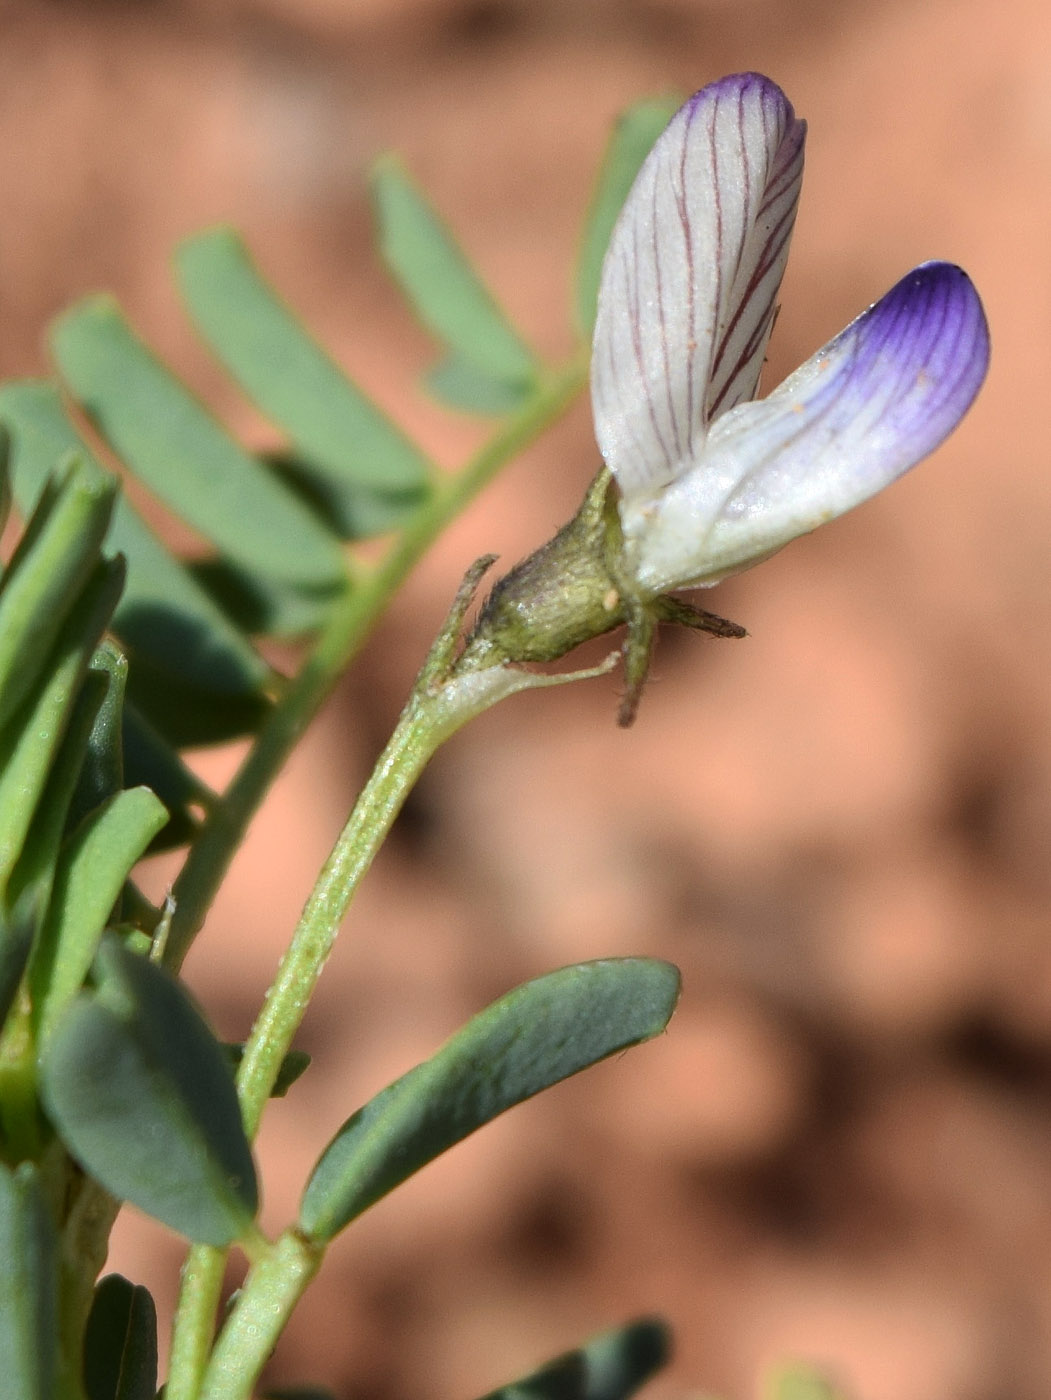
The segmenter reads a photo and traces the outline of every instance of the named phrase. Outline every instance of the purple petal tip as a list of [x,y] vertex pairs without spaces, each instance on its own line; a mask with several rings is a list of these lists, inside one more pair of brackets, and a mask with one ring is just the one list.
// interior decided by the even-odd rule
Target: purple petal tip
[[692,115],[697,109],[710,103],[735,99],[740,102],[755,102],[762,105],[772,116],[779,115],[787,128],[797,120],[791,103],[783,91],[774,81],[755,70],[730,75],[712,82],[694,93],[683,106]]
[[902,396],[925,416],[933,446],[955,426],[972,402],[985,377],[989,359],[989,332],[981,300],[969,277],[959,266],[934,260],[915,267],[858,321],[865,322],[857,368],[863,373],[875,356],[898,367],[902,377],[921,374],[930,387],[922,396]]

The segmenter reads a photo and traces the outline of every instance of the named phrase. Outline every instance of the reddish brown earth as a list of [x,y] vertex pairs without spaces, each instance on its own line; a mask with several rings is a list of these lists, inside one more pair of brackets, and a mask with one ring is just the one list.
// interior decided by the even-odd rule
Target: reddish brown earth
[[[718,590],[712,605],[750,628],[745,643],[667,637],[635,730],[614,729],[614,681],[517,699],[473,725],[436,763],[355,907],[301,1038],[316,1064],[268,1119],[262,1141],[268,1228],[287,1222],[309,1163],[342,1117],[507,986],[560,964],[609,953],[661,954],[682,966],[686,993],[668,1035],[514,1112],[369,1213],[334,1250],[271,1368],[272,1380],[314,1379],[355,1400],[467,1400],[616,1320],[659,1310],[676,1326],[678,1357],[650,1394],[753,1396],[769,1363],[790,1354],[829,1362],[859,1400],[1038,1400],[1051,1378],[1051,462],[1047,439],[1051,329],[1051,15],[1044,0],[734,0],[204,0],[25,4],[0,3],[0,369],[40,373],[45,322],[71,299],[102,286],[119,292],[136,323],[252,442],[266,433],[205,358],[180,316],[165,263],[178,237],[219,218],[240,224],[270,274],[347,367],[448,466],[463,460],[480,430],[429,405],[414,383],[429,354],[372,254],[363,179],[371,157],[401,149],[530,337],[548,354],[566,351],[569,267],[592,172],[612,114],[637,96],[756,67],[778,79],[811,125],[807,179],[770,367],[771,384],[920,259],[946,256],[967,266],[985,297],[995,344],[988,386],[960,432],[926,465],[879,500]],[[502,478],[426,560],[276,788],[226,886],[187,972],[224,1034],[243,1036],[313,877],[385,735],[465,563],[491,549],[511,562],[548,536],[574,506],[597,461],[584,404]],[[179,1243],[128,1211],[110,1260],[171,1307]],[[234,759],[213,753],[200,766],[217,782]]]

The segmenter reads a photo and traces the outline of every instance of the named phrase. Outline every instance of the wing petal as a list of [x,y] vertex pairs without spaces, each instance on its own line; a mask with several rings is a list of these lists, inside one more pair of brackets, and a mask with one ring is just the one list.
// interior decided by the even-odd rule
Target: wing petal
[[601,279],[592,366],[592,392],[597,442],[625,497],[650,491],[677,478],[700,453],[709,420],[754,395],[774,315],[801,183],[805,129],[779,87],[756,73],[726,78],[701,90],[676,114],[645,160],[613,232]]
[[988,328],[978,295],[965,273],[954,265],[934,261],[917,267],[762,401],[743,404],[713,425],[705,453],[688,475],[670,486],[648,510],[625,514],[624,522],[639,581],[648,592],[713,582],[764,558],[787,542],[865,501],[926,456],[951,432],[971,404],[986,374],[989,352]]

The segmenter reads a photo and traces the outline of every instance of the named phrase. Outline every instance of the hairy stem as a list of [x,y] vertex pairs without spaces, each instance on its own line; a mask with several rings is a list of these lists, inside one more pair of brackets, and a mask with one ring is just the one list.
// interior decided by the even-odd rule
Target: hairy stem
[[182,1272],[178,1306],[172,1333],[168,1377],[165,1388],[165,1400],[197,1400],[212,1346],[218,1300],[222,1289],[227,1250],[211,1246],[196,1245],[189,1250]]
[[289,1049],[356,888],[372,862],[411,789],[444,736],[437,732],[427,708],[410,703],[356,804],[350,818],[320,874],[245,1046],[237,1077],[246,1131],[253,1137],[285,1052]]
[[249,1400],[259,1375],[299,1299],[319,1267],[323,1251],[291,1229],[280,1237],[248,1275],[208,1364],[199,1393],[201,1400]]

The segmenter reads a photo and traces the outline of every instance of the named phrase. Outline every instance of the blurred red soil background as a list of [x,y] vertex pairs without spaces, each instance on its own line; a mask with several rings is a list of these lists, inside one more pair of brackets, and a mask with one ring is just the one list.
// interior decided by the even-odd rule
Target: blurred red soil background
[[[753,1396],[771,1362],[790,1355],[828,1363],[857,1400],[1038,1400],[1051,1385],[1051,512],[1047,370],[1051,323],[1051,10],[1036,0],[224,0],[16,3],[0,3],[0,369],[9,376],[43,372],[45,323],[81,293],[112,288],[142,331],[251,443],[272,439],[197,345],[178,308],[166,262],[178,238],[217,219],[239,224],[268,274],[355,376],[447,466],[462,461],[483,430],[428,403],[416,383],[433,352],[400,303],[371,248],[365,170],[378,151],[400,149],[533,342],[551,356],[565,353],[574,242],[610,119],[632,99],[755,67],[778,79],[810,126],[807,179],[766,382],[771,385],[919,260],[943,256],[967,266],[986,300],[995,349],[988,386],[956,437],[887,495],[709,595],[712,606],[750,628],[747,642],[666,636],[634,731],[615,730],[615,680],[512,700],[461,734],[433,766],[360,895],[300,1039],[315,1065],[268,1117],[261,1143],[268,1229],[288,1222],[310,1163],[343,1116],[511,984],[574,960],[627,952],[666,956],[682,966],[686,990],[669,1034],[513,1112],[375,1208],[335,1247],[268,1372],[272,1383],[311,1379],[355,1400],[468,1400],[602,1328],[640,1313],[663,1312],[677,1330],[677,1357],[650,1394]],[[393,720],[463,568],[484,550],[512,563],[548,536],[573,509],[597,462],[585,403],[500,479],[426,559],[274,790],[188,964],[188,976],[224,1036],[242,1038],[313,878]],[[180,1243],[130,1210],[119,1224],[109,1265],[150,1286],[166,1314],[174,1298]],[[236,756],[213,752],[199,766],[219,782]],[[158,892],[173,873],[170,861],[145,876]]]

